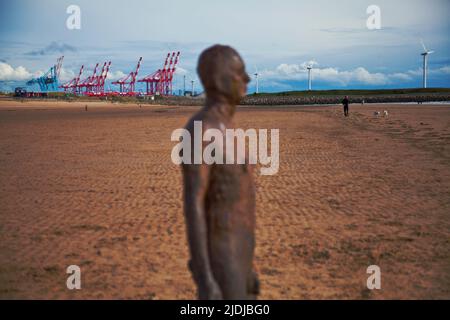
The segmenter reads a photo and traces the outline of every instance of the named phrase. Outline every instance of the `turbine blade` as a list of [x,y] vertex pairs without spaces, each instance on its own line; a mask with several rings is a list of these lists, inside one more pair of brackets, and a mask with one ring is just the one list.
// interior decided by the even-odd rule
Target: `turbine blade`
[[422,39],[420,39],[421,44],[424,50],[424,52],[425,52],[429,51],[427,50],[425,45]]

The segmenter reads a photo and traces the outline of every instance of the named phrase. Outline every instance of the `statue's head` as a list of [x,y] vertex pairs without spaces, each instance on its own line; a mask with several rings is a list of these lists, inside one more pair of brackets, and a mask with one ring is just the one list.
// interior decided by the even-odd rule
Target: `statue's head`
[[230,101],[236,103],[247,94],[247,85],[250,79],[245,70],[245,65],[242,59],[236,50],[228,46],[219,45],[215,45],[202,52],[199,59],[197,70],[199,76],[207,95],[210,94],[220,94],[224,96]]

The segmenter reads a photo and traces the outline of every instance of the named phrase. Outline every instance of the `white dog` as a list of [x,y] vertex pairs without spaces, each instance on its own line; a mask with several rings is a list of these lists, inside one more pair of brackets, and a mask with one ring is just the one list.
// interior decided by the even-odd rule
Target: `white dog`
[[388,111],[386,110],[384,110],[383,115],[384,113],[384,117],[388,117]]

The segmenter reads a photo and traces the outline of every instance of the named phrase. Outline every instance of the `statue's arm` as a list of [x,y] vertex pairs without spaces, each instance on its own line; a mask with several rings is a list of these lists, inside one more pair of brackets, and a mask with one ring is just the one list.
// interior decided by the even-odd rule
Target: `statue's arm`
[[204,202],[208,186],[210,166],[206,165],[188,165],[183,166],[184,188],[184,210],[187,228],[187,233],[191,258],[191,267],[194,278],[198,286],[200,299],[220,299],[221,295],[220,290],[214,278],[210,263],[208,251],[208,243],[207,226]]

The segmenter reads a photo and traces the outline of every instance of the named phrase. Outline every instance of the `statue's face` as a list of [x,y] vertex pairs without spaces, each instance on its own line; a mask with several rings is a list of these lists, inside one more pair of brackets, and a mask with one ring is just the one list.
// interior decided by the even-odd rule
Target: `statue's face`
[[207,93],[210,92],[219,92],[237,103],[240,99],[246,95],[247,91],[247,85],[251,79],[245,70],[245,64],[237,52],[232,48],[224,46],[216,45],[204,51],[200,58],[198,70],[201,79]]
[[236,91],[237,98],[241,98],[245,96],[247,92],[247,85],[250,81],[250,78],[245,69],[245,66],[243,62],[240,58],[241,57],[236,57],[239,61],[236,65],[234,74],[235,74],[234,80],[235,78],[237,93]]

